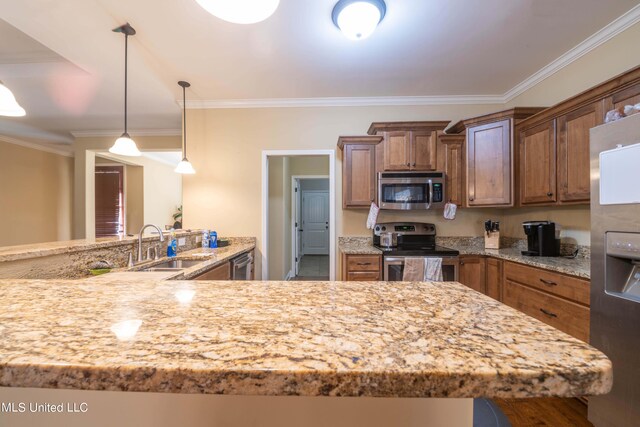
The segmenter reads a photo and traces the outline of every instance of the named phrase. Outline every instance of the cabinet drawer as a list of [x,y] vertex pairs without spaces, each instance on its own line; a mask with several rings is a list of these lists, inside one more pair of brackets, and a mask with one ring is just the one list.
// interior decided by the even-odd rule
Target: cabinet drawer
[[504,265],[505,279],[527,285],[571,300],[588,306],[590,303],[590,282],[564,275],[532,267],[525,266],[520,264],[508,262]]
[[558,329],[583,341],[588,342],[589,338],[589,309],[581,305],[561,299],[546,293],[506,280],[504,284],[503,295],[503,302],[508,305],[545,323]]
[[231,276],[230,269],[230,264],[231,263],[227,262],[214,268],[194,278],[194,280],[230,280]]
[[379,271],[374,271],[358,272],[348,271],[347,274],[347,281],[377,281],[381,280]]
[[347,268],[348,272],[361,271],[374,271],[378,272],[380,269],[380,256],[376,255],[349,255],[347,258]]

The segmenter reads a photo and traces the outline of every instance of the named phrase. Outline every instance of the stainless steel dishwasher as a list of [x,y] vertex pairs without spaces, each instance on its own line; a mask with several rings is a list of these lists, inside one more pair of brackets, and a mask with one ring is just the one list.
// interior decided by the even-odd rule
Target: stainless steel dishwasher
[[248,252],[241,255],[231,260],[231,280],[252,280],[253,262],[254,262],[252,253]]

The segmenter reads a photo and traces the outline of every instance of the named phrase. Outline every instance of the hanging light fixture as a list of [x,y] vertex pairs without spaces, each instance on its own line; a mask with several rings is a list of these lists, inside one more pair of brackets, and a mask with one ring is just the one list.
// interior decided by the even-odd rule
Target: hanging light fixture
[[348,38],[354,40],[361,40],[370,36],[384,17],[386,13],[386,5],[384,0],[339,0],[334,7],[332,14],[332,18],[334,23],[343,33]]
[[116,32],[125,34],[125,55],[124,104],[124,133],[116,140],[114,144],[109,150],[110,153],[126,156],[140,156],[141,154],[137,147],[136,143],[130,137],[127,131],[127,85],[128,81],[127,77],[128,55],[128,37],[136,34],[136,30],[127,23],[112,30]]
[[1,80],[0,83],[0,116],[5,116],[16,117],[25,116],[26,113],[24,109],[19,105],[10,89],[5,86]]
[[190,83],[183,81],[179,81],[178,85],[182,87],[183,93],[183,147],[182,145],[183,153],[183,158],[176,167],[175,172],[182,174],[195,174],[195,170],[187,158],[186,153],[187,136],[186,133],[186,88],[190,87]]
[[252,24],[268,19],[275,11],[279,4],[279,0],[196,0],[198,4],[211,14],[221,19],[232,23],[241,24]]

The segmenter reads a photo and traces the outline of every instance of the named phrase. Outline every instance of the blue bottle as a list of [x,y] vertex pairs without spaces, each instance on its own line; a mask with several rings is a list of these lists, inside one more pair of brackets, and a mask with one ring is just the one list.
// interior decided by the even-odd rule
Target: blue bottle
[[177,254],[177,242],[175,234],[175,232],[172,232],[170,238],[167,248],[167,256],[170,257],[175,257]]
[[218,238],[216,230],[209,233],[209,248],[217,248],[218,246]]

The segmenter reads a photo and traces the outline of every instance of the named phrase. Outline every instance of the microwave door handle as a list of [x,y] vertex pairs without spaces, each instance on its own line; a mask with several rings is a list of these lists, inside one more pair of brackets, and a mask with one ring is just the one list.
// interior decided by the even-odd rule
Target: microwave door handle
[[433,189],[432,180],[430,179],[428,180],[429,192],[429,199],[427,207],[427,209],[430,209],[431,207],[433,196]]

